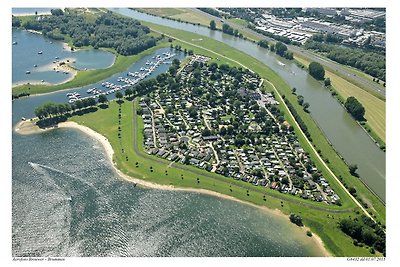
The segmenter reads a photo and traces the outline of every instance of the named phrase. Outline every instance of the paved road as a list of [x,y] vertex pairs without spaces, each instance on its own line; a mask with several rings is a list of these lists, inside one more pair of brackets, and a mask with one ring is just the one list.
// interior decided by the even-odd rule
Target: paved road
[[[381,87],[374,82],[366,79],[365,77],[361,77],[350,72],[345,68],[339,64],[323,58],[319,57],[314,54],[299,47],[291,45],[287,45],[291,51],[311,60],[319,63],[333,70],[333,71],[348,77],[353,80],[377,92],[383,96],[387,95],[386,94],[386,90]],[[247,33],[253,34],[261,38],[265,39],[269,41],[276,42],[274,39],[267,37],[248,28],[243,26],[238,25],[229,21],[212,15],[202,11],[196,8],[191,8],[191,10],[199,14],[207,16],[211,19],[216,21],[220,21],[229,25],[232,27]]]

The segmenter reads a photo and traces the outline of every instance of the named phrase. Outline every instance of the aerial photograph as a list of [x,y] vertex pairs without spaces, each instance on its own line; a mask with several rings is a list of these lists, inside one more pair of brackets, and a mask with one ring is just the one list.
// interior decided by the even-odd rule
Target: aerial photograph
[[152,7],[10,7],[9,46],[11,55],[11,98],[11,148],[10,199],[9,256],[12,261],[66,261],[70,258],[145,257],[195,257],[344,258],[343,262],[360,260],[384,262],[386,258],[386,11],[386,7]]

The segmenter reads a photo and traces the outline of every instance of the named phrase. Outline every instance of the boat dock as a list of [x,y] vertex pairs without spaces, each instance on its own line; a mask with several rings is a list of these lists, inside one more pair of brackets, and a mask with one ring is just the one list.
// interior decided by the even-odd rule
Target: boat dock
[[82,100],[88,98],[95,98],[101,95],[108,95],[116,92],[122,90],[126,89],[135,85],[150,75],[162,64],[170,64],[172,61],[167,61],[175,56],[177,54],[165,52],[161,55],[153,56],[153,60],[147,60],[144,66],[140,67],[139,71],[133,72],[129,72],[125,75],[128,77],[118,77],[117,81],[119,84],[107,81],[101,83],[101,86],[105,88],[104,90],[98,89],[95,87],[89,89],[85,92],[90,96],[83,97],[77,92],[70,93],[66,94],[69,99],[68,103],[73,103],[78,100]]

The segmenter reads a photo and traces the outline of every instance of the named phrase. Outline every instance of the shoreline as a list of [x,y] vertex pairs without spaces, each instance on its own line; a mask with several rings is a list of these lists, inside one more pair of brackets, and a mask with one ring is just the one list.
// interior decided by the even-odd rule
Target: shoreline
[[[111,162],[114,169],[119,176],[124,180],[129,182],[133,182],[139,185],[150,188],[162,190],[179,191],[199,193],[234,201],[257,208],[267,213],[287,219],[289,217],[278,209],[272,209],[241,200],[231,196],[225,195],[220,193],[205,189],[189,188],[182,188],[176,187],[169,185],[162,185],[151,182],[146,181],[133,177],[127,175],[123,173],[118,169],[116,167],[113,161],[113,157],[114,151],[111,145],[106,137],[95,131],[87,127],[71,121],[66,121],[68,122],[63,122],[58,125],[58,128],[71,128],[79,130],[97,140],[101,143],[106,153],[108,158]],[[319,236],[313,233],[312,238],[314,243],[323,254],[322,257],[328,257],[332,256],[325,247],[323,242]],[[300,229],[304,232],[305,237],[307,230],[311,230],[307,227],[304,226]]]
[[[54,86],[63,84],[73,80],[76,76],[78,72],[77,70],[72,67],[67,63],[63,65],[58,65],[58,63],[55,67],[53,64],[55,63],[50,63],[46,65],[38,68],[39,72],[50,71],[54,71],[58,70],[60,72],[66,72],[64,71],[71,73],[72,75],[66,79],[60,82],[56,83],[52,83],[45,81],[43,82],[34,80],[32,81],[23,81],[17,82],[12,84],[12,88],[20,86],[29,85],[39,85]],[[64,60],[71,60],[69,61],[74,60],[73,58],[67,58]]]
[[[12,15],[17,17],[22,16],[29,16],[36,15],[35,12],[26,12],[22,13],[16,13],[18,14],[12,13]],[[37,12],[37,14],[38,16],[43,15],[51,15],[51,12],[49,11],[47,12]]]
[[[108,139],[99,133],[87,127],[71,121],[62,122],[55,126],[44,129],[39,128],[32,120],[25,120],[27,121],[22,121],[17,124],[14,129],[17,133],[25,135],[39,133],[60,128],[65,128],[76,129],[95,139],[100,142],[104,149],[106,156],[110,161],[113,168],[121,179],[128,182],[132,182],[146,188],[158,189],[159,190],[179,191],[197,193],[225,199],[238,202],[242,204],[249,205],[274,216],[278,216],[287,220],[289,217],[278,209],[272,209],[241,200],[234,197],[222,194],[211,190],[194,188],[182,188],[169,185],[163,185],[143,180],[124,174],[118,169],[116,167],[113,160],[114,151]],[[311,238],[313,243],[318,250],[322,252],[321,257],[333,257],[325,247],[323,242],[319,236],[313,233]],[[298,229],[303,232],[305,238],[307,230],[311,230],[308,227],[304,226]]]

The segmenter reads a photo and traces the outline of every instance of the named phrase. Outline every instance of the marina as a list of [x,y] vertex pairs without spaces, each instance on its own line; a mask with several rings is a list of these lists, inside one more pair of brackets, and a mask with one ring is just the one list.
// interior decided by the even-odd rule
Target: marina
[[73,103],[78,100],[83,100],[89,98],[96,98],[101,95],[107,95],[115,93],[119,91],[124,90],[137,84],[144,79],[150,75],[162,64],[169,64],[172,63],[167,61],[172,58],[177,54],[170,52],[162,52],[162,54],[159,54],[153,57],[152,60],[147,60],[145,65],[150,67],[143,66],[139,68],[140,71],[133,72],[129,71],[126,73],[126,77],[119,76],[116,82],[108,81],[102,81],[101,86],[105,89],[97,89],[97,87],[90,88],[85,91],[90,96],[81,97],[81,95],[76,92],[68,93],[65,95],[69,98],[68,102]]

